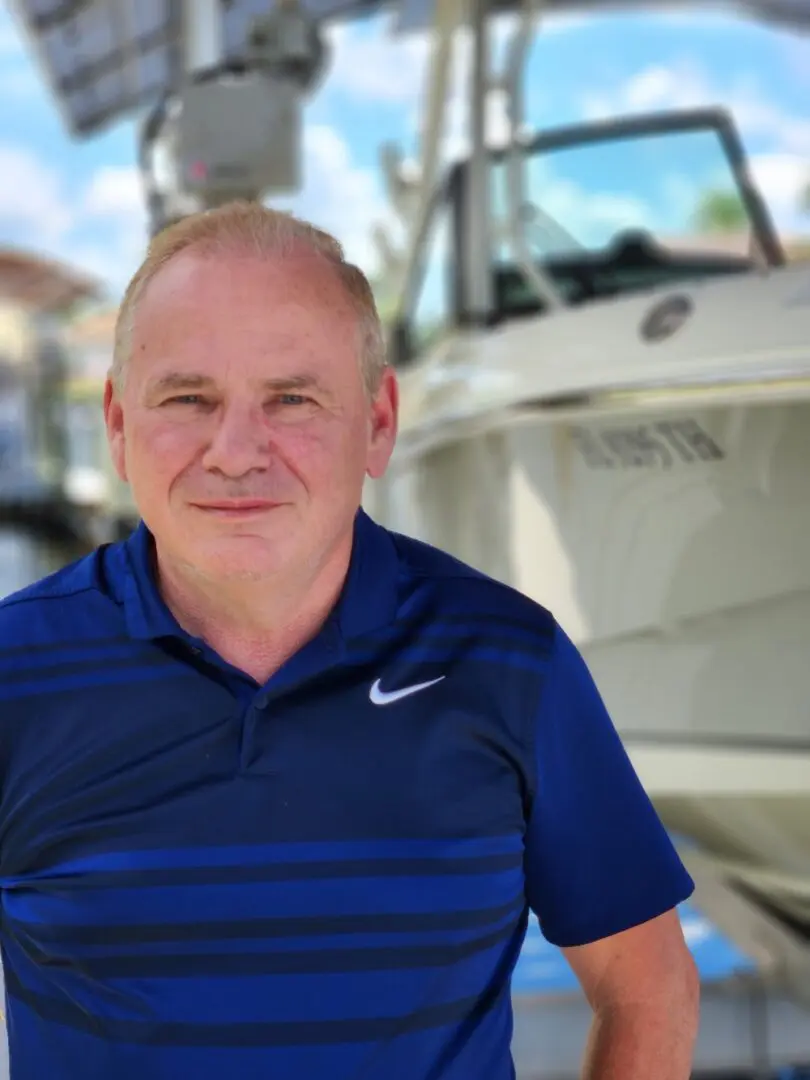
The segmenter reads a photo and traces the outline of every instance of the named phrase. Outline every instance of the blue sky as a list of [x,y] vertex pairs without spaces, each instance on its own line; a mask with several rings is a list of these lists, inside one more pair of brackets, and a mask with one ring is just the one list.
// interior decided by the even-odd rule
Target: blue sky
[[[810,41],[762,25],[708,13],[698,17],[667,13],[654,16],[614,16],[595,19],[565,18],[552,21],[533,47],[527,81],[529,122],[536,127],[619,113],[702,104],[723,104],[734,113],[769,205],[783,230],[810,232],[810,221],[796,213],[797,195],[810,166]],[[91,142],[70,141],[6,10],[0,11],[0,90],[5,106],[0,112],[0,243],[23,245],[68,259],[100,274],[118,290],[137,264],[144,240],[144,224],[137,173],[133,124],[127,120]],[[334,32],[334,54],[328,78],[306,110],[305,149],[306,188],[294,201],[295,209],[337,233],[354,257],[368,267],[374,258],[369,235],[371,223],[389,216],[377,172],[377,151],[382,139],[395,139],[410,153],[416,152],[419,91],[426,45],[419,37],[394,38],[385,16]],[[449,110],[448,154],[458,153],[463,145],[462,49],[455,98]],[[675,198],[674,178],[662,168],[656,179]],[[493,103],[493,133],[505,123],[497,101]],[[644,196],[640,187],[628,194]]]

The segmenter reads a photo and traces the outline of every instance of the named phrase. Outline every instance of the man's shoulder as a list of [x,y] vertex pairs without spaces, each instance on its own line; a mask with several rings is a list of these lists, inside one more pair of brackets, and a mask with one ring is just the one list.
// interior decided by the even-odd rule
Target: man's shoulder
[[0,599],[0,647],[4,648],[56,641],[67,641],[87,635],[86,630],[92,631],[92,636],[102,636],[104,632],[104,616],[117,608],[107,586],[105,569],[106,549],[105,545],[12,593]]
[[490,620],[494,624],[510,623],[551,642],[557,624],[553,613],[536,601],[513,587],[486,574],[447,552],[417,539],[392,532],[391,536],[397,549],[401,570],[416,588],[427,588],[439,616],[468,617],[475,620]]

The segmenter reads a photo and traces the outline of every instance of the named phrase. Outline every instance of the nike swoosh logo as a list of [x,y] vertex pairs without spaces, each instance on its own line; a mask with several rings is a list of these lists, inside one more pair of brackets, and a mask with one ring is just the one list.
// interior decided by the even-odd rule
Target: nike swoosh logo
[[445,676],[426,682],[413,685],[397,690],[386,692],[381,689],[379,679],[375,681],[370,690],[369,696],[372,703],[376,705],[384,705],[389,704],[423,690],[443,680]]

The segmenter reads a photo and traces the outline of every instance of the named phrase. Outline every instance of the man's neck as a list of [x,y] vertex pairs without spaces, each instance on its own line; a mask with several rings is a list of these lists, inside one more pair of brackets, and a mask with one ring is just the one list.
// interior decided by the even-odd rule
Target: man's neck
[[202,579],[157,554],[156,563],[158,586],[164,600],[181,626],[190,634],[202,639],[226,661],[244,671],[261,684],[319,632],[337,602],[347,575],[351,552],[351,536],[314,574],[298,579],[288,574],[285,578],[222,583]]

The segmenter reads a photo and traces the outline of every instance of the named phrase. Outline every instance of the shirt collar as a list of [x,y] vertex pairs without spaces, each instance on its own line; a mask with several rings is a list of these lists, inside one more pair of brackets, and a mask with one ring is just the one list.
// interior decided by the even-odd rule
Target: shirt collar
[[[351,560],[343,590],[325,628],[332,634],[337,633],[344,643],[372,632],[391,622],[397,611],[398,599],[399,560],[393,537],[360,509],[355,517]],[[123,559],[118,564],[123,574],[122,593],[127,628],[132,638],[146,640],[164,637],[189,637],[176,620],[158,591],[154,563],[154,539],[142,520],[123,546]]]

